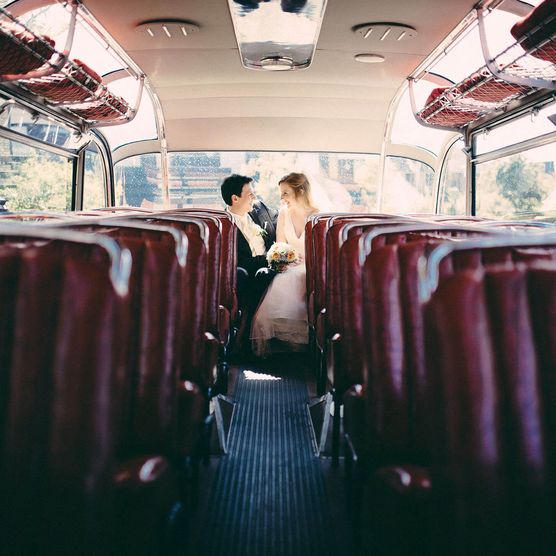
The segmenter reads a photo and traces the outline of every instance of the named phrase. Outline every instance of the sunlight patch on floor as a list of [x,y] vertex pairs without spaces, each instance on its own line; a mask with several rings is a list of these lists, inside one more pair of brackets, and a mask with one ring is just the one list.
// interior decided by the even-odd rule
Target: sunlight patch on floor
[[249,370],[244,370],[243,373],[246,380],[282,380],[280,379],[282,378],[273,376],[273,375],[261,373],[257,373]]

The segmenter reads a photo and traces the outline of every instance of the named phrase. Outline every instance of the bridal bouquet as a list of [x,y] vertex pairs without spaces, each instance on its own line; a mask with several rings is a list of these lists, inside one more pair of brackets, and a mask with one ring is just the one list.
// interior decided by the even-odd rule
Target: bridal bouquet
[[278,273],[285,272],[290,264],[298,262],[299,258],[296,250],[290,245],[284,242],[277,242],[271,246],[267,254],[268,267],[272,270]]

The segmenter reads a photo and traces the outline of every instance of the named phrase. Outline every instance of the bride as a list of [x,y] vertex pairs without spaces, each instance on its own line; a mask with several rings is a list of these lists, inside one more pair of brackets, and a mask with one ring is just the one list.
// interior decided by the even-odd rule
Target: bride
[[290,173],[279,181],[279,185],[283,207],[280,211],[277,224],[277,242],[287,242],[298,252],[300,262],[294,265],[290,265],[286,271],[276,275],[269,287],[254,316],[251,332],[253,354],[266,357],[270,352],[286,348],[290,350],[302,349],[308,342],[305,264],[305,224],[309,216],[317,212],[311,200],[310,185],[305,175],[301,173]]

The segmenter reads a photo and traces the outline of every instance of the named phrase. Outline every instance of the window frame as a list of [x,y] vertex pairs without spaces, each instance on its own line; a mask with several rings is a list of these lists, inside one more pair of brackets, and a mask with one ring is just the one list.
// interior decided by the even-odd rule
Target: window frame
[[477,138],[486,131],[497,128],[516,120],[525,117],[529,114],[533,115],[542,108],[552,105],[556,112],[556,102],[553,95],[549,96],[543,95],[542,99],[534,99],[519,110],[509,115],[504,115],[492,122],[471,131],[466,142],[471,145],[470,151],[471,155],[468,163],[469,167],[470,197],[470,215],[477,216],[477,191],[480,186],[477,182],[477,169],[480,164],[497,160],[513,155],[522,153],[545,145],[554,144],[556,149],[556,130],[514,143],[509,143],[503,147],[479,154],[477,154]]
[[[435,209],[435,214],[441,215],[441,204],[443,189],[442,185],[444,176],[447,170],[447,166],[448,158],[452,150],[460,140],[462,143],[462,147],[465,148],[465,138],[461,135],[457,135],[450,138],[446,143],[443,149],[440,167],[436,175],[437,180]],[[467,200],[468,194],[468,182],[467,178],[469,167],[469,156],[466,156],[466,181],[464,193],[465,199],[465,214],[469,213]]]

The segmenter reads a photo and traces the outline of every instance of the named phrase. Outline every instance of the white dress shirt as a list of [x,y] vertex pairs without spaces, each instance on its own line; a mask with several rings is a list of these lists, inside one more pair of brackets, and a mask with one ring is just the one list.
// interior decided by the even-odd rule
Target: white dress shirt
[[262,228],[256,224],[248,213],[246,213],[242,216],[235,214],[227,208],[226,210],[231,215],[232,219],[246,239],[251,249],[252,255],[255,256],[263,255],[266,253],[266,249],[264,241]]

